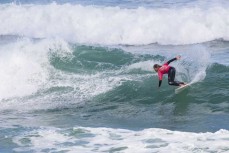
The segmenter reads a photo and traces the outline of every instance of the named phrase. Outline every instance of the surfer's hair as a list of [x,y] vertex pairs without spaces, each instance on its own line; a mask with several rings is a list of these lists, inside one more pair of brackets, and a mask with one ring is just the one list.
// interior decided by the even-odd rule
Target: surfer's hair
[[159,68],[162,66],[158,64],[154,64],[153,68],[154,66],[154,69]]
[[158,69],[162,66],[158,64],[156,64],[155,63],[153,67],[156,72],[158,72]]

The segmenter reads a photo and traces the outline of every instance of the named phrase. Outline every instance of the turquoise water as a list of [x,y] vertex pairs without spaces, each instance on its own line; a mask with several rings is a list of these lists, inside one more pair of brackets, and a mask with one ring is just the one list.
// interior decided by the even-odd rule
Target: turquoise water
[[[132,152],[228,152],[229,131],[229,106],[228,102],[229,96],[229,67],[228,18],[229,12],[226,1],[219,1],[214,3],[197,1],[141,1],[57,1],[41,1],[16,1],[12,3],[5,1],[1,3],[0,8],[2,24],[0,28],[0,144],[0,152]],[[153,70],[153,65],[157,63],[161,64],[177,55],[181,55],[181,60],[171,63],[177,70],[176,79],[187,82],[193,82],[191,86],[179,94],[174,94],[175,87],[167,85],[167,76],[164,76],[161,88],[157,89],[158,83],[158,76]]]

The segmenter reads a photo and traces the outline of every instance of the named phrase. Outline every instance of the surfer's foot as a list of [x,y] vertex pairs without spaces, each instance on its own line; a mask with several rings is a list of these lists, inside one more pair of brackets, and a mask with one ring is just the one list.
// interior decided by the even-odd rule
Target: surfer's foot
[[178,85],[181,87],[187,85],[184,83],[182,83]]

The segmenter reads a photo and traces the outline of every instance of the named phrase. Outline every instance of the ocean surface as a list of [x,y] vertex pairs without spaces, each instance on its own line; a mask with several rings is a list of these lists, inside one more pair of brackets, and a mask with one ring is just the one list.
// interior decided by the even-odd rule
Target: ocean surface
[[[0,5],[0,144],[0,153],[22,152],[27,153],[33,152],[40,153],[99,153],[103,152],[114,153],[200,153],[229,153],[229,0],[99,0],[1,0]],[[157,74],[153,69],[154,63],[162,64],[180,54],[182,59],[169,64],[176,68],[176,80],[187,82],[193,82],[191,86],[179,94],[175,94],[176,87],[168,85],[167,76],[164,76],[161,88],[158,88],[158,79]]]

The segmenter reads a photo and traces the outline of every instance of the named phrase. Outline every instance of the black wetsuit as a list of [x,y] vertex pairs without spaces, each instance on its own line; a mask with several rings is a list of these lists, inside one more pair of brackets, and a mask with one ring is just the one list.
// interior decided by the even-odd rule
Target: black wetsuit
[[181,84],[185,84],[183,82],[175,81],[174,78],[175,80],[176,69],[174,67],[170,67],[169,69],[168,76],[168,83],[169,85],[178,86]]

